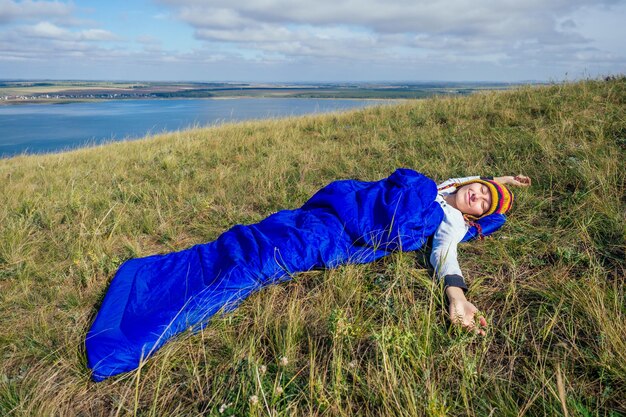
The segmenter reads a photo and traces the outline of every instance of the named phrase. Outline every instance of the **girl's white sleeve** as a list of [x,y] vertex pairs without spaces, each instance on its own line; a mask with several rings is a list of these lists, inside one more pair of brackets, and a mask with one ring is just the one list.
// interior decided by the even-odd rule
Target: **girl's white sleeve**
[[451,178],[437,185],[439,186],[436,187],[440,188],[450,184],[458,183],[462,183],[467,181],[477,179],[482,177],[478,176],[469,176],[467,177]]
[[448,207],[444,209],[445,217],[439,226],[433,237],[432,249],[430,257],[430,262],[434,269],[436,278],[439,283],[443,278],[444,284],[444,291],[446,286],[454,286],[462,288],[465,293],[468,290],[463,277],[457,258],[457,247],[467,232],[467,227],[461,213],[454,209]]

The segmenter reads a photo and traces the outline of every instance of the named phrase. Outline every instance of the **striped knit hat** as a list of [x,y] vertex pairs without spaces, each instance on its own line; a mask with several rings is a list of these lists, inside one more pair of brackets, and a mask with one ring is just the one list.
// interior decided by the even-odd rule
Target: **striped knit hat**
[[490,191],[492,196],[490,208],[485,213],[478,217],[470,215],[466,215],[471,219],[476,220],[494,213],[505,214],[511,209],[514,199],[514,195],[506,186],[490,179],[483,178],[466,181],[458,184],[454,184],[457,190],[461,187],[473,183],[478,183],[486,185]]

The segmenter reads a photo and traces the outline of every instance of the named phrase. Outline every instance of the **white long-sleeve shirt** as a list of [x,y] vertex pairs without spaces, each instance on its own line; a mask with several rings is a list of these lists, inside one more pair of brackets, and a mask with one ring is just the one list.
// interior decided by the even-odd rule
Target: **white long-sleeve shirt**
[[435,200],[442,206],[444,214],[444,218],[433,236],[432,249],[430,257],[430,262],[434,269],[437,281],[444,280],[444,289],[448,286],[454,286],[461,287],[465,293],[467,289],[457,258],[457,247],[460,242],[468,231],[468,227],[461,211],[449,205],[444,199],[444,197],[456,191],[456,187],[450,187],[443,190],[441,189],[447,185],[455,183],[460,183],[475,179],[482,178],[478,176],[468,176],[470,177],[453,178],[449,179],[438,185],[439,192]]

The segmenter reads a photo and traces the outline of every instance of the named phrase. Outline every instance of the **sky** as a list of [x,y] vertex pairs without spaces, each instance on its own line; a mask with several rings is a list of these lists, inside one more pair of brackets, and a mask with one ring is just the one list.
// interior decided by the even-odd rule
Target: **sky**
[[153,81],[337,82],[478,81],[562,81],[626,73],[626,0],[124,0],[84,0],[66,1],[0,0],[0,79],[113,80]]

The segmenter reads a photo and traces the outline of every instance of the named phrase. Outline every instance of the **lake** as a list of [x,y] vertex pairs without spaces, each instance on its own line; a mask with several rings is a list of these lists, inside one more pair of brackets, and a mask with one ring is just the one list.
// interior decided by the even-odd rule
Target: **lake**
[[196,126],[205,126],[243,120],[277,118],[307,114],[333,112],[375,105],[389,104],[392,100],[323,99],[279,98],[242,98],[238,99],[175,99],[153,100],[127,100],[58,104],[31,104],[0,106],[0,157],[9,157],[25,152],[29,154],[55,152],[111,141],[138,138],[153,134],[184,129]]

